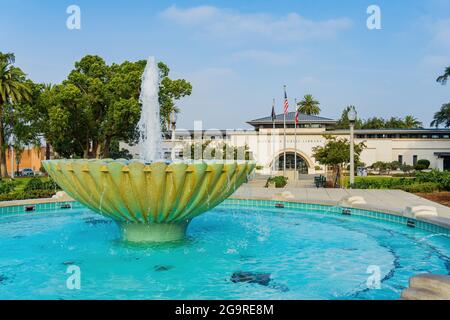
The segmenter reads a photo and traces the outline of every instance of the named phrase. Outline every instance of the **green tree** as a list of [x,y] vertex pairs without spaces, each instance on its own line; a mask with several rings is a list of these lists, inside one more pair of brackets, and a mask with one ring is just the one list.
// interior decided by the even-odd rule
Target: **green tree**
[[305,95],[303,100],[299,101],[297,104],[298,112],[309,115],[317,115],[321,113],[320,105],[319,101],[315,100],[311,94],[306,94],[308,95]]
[[362,127],[362,129],[378,129],[385,128],[385,121],[383,118],[373,117],[372,117],[363,122]]
[[31,91],[26,80],[25,74],[23,72],[20,68],[13,66],[16,57],[11,53],[4,54],[0,52],[0,165],[1,177],[7,177],[6,160],[6,150],[7,146],[5,138],[5,123],[4,121],[6,104],[14,105],[30,98]]
[[441,109],[437,112],[434,115],[433,120],[430,125],[431,126],[438,127],[443,124],[446,127],[450,127],[450,102],[446,104],[442,105]]
[[446,84],[448,79],[450,76],[450,66],[448,67],[447,67],[443,75],[439,76],[436,80],[438,82],[442,84],[443,85],[445,85]]
[[[347,106],[343,111],[340,118],[337,122],[335,128],[338,129],[348,129],[350,125],[350,122],[348,118],[348,114],[350,110],[353,106]],[[355,129],[359,129],[361,128],[363,124],[362,120],[358,118],[355,122]]]
[[403,121],[404,121],[405,128],[409,129],[418,128],[422,128],[423,126],[422,122],[418,120],[418,119],[411,115],[407,115],[404,119]]
[[[122,141],[132,144],[138,139],[137,124],[140,118],[141,108],[139,100],[142,75],[146,65],[146,61],[142,60],[135,62],[126,61],[120,64],[107,65],[100,56],[87,55],[75,63],[75,67],[64,82],[54,87],[43,86],[38,104],[41,115],[41,128],[46,140],[60,156],[67,157],[74,156],[88,158],[106,158],[111,156],[111,144]],[[166,124],[172,111],[180,111],[175,106],[174,101],[192,93],[192,86],[185,80],[173,80],[168,77],[169,69],[162,61],[158,65],[161,78],[160,87],[161,123]],[[117,146],[114,146],[114,154],[118,154]]]
[[[313,156],[317,162],[319,162],[321,165],[332,166],[336,177],[335,183],[340,180],[342,169],[346,167],[350,162],[350,143],[347,139],[334,137],[335,136],[325,135],[326,142],[324,146],[317,146],[313,148]],[[367,146],[363,142],[354,145],[354,157],[355,165],[359,163],[361,151]]]

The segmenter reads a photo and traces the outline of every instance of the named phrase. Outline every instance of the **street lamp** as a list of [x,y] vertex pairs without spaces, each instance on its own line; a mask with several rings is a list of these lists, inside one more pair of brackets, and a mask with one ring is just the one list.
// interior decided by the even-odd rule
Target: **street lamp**
[[357,117],[357,113],[354,106],[351,106],[348,113],[348,117],[350,125],[350,188],[352,188],[354,184],[354,174],[355,170],[354,165],[354,125]]
[[15,138],[13,134],[12,133],[9,139],[9,140],[11,155],[10,159],[11,163],[11,178],[14,179],[14,150]]
[[171,136],[172,143],[171,156],[171,160],[174,161],[175,159],[175,141],[176,131],[177,113],[174,111],[172,111],[170,115],[170,120],[172,132],[172,138]]

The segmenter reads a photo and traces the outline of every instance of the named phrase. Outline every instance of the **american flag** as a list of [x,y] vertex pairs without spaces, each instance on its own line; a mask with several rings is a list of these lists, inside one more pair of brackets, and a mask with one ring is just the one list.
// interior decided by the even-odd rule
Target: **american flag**
[[289,104],[286,91],[286,86],[284,89],[285,100],[284,101],[284,114],[286,115],[288,114]]
[[297,110],[295,117],[295,124],[298,125],[299,121],[299,113]]

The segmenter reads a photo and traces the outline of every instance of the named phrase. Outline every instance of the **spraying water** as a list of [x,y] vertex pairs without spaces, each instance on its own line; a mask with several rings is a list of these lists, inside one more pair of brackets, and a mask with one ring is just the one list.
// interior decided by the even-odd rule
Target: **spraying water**
[[162,158],[161,147],[162,133],[161,135],[160,112],[160,107],[158,99],[159,87],[159,72],[155,57],[149,57],[142,78],[140,98],[139,97],[142,107],[141,116],[138,125],[140,135],[139,142],[140,159],[147,162],[158,160]]

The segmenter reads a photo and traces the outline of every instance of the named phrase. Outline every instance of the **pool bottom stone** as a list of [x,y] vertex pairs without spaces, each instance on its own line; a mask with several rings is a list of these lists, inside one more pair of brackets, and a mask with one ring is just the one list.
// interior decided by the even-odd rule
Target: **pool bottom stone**
[[186,231],[189,224],[190,220],[181,221],[172,223],[152,223],[148,224],[132,223],[117,223],[122,232],[122,237],[124,241],[142,243],[163,242],[167,242],[181,240],[186,236]]

